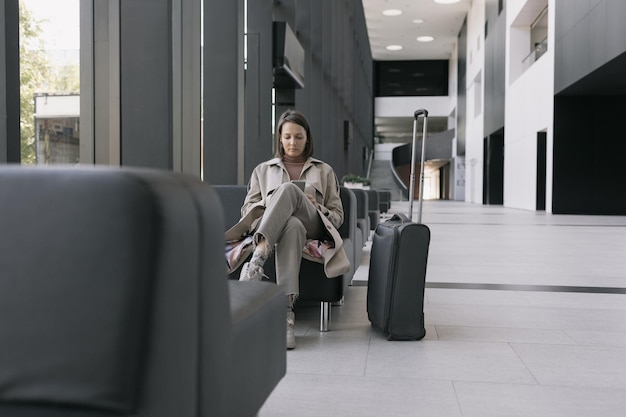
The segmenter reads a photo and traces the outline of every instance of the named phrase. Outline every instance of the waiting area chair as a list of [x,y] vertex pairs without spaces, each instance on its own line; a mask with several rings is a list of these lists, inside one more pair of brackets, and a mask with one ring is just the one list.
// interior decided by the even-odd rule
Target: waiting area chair
[[381,214],[380,209],[380,200],[378,191],[374,189],[366,190],[368,197],[368,213],[370,221],[370,230],[374,231],[378,225],[380,221]]
[[[362,237],[357,235],[358,229],[356,225],[356,197],[348,188],[340,187],[340,195],[344,209],[344,222],[338,231],[343,240],[344,248],[351,264],[351,269],[347,274],[334,278],[326,278],[322,264],[305,259],[302,260],[300,272],[300,290],[299,301],[320,302],[320,331],[330,331],[331,317],[331,304],[342,302],[345,289],[350,283],[356,267],[360,264],[362,257]],[[225,231],[240,219],[241,207],[247,193],[247,185],[215,185],[214,188],[220,197],[225,210],[226,220]],[[275,259],[272,253],[264,265],[264,273],[275,283]],[[229,277],[232,280],[238,280],[240,273],[241,267],[231,273]]]
[[365,244],[369,238],[370,228],[369,208],[368,199],[368,195],[366,191],[362,189],[355,188],[350,190],[355,194],[357,206],[357,228],[361,231],[363,244]]
[[224,269],[223,218],[221,203],[211,186],[189,176],[159,170],[81,167],[30,168],[0,165],[0,416],[79,417],[129,416],[140,417],[254,416],[286,372],[285,319],[285,294],[271,283],[228,282]]
[[382,189],[377,189],[376,191],[378,192],[379,198],[379,209],[381,213],[382,214],[386,214],[390,208],[391,204],[391,192],[390,190]]

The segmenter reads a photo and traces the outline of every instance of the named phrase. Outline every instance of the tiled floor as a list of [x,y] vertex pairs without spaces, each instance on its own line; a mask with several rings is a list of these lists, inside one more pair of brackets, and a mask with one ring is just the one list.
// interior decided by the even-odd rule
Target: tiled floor
[[[331,332],[319,333],[317,307],[299,306],[296,317],[297,349],[288,352],[288,372],[259,413],[261,417],[381,416],[484,417],[528,416],[549,417],[622,417],[626,415],[626,216],[565,216],[447,201],[426,201],[423,219],[432,231],[425,301],[426,338],[418,342],[389,342],[369,325],[366,304],[369,244],[353,285],[348,289],[343,306],[333,306]],[[408,211],[408,202],[393,202],[392,211]]]

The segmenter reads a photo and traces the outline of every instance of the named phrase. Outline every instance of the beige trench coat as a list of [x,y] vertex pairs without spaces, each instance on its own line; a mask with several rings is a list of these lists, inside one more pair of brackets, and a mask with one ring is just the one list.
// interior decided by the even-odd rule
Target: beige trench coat
[[[306,181],[305,193],[315,196],[315,200],[319,205],[317,212],[328,234],[335,243],[335,247],[325,251],[323,260],[326,277],[336,277],[348,272],[350,268],[350,263],[343,247],[343,242],[337,230],[343,222],[343,207],[340,199],[338,182],[335,173],[329,165],[315,158],[308,158],[304,165],[300,179]],[[226,232],[226,240],[234,240],[245,234],[254,232],[267,204],[271,200],[272,194],[282,183],[289,181],[289,175],[280,158],[275,158],[258,165],[254,170],[250,180],[248,192],[241,210],[241,218],[239,222]],[[320,262],[319,259],[311,258],[303,253],[304,258],[314,261]]]

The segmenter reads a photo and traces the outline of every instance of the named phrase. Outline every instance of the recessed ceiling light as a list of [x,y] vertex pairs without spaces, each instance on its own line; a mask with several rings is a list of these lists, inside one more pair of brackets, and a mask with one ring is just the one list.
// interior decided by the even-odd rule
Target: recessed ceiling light
[[452,4],[460,2],[460,0],[434,0],[435,3],[442,4]]
[[417,37],[417,41],[422,42],[430,42],[434,40],[434,37],[430,36],[419,36],[421,37]]
[[402,14],[402,11],[398,9],[387,9],[382,12],[383,15],[388,16],[398,16]]
[[398,51],[403,49],[404,48],[400,45],[389,45],[385,48],[390,51]]
[[419,19],[414,19],[412,22],[416,24],[419,24],[424,23],[424,20],[422,19],[417,18]]

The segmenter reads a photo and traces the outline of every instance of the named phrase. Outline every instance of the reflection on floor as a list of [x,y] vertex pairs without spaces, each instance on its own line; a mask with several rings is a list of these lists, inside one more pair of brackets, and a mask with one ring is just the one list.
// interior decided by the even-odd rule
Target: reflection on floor
[[[564,216],[449,201],[425,201],[423,219],[432,232],[425,299],[426,338],[418,342],[390,342],[370,327],[366,310],[369,245],[343,305],[333,307],[331,332],[318,332],[318,307],[299,307],[296,313],[297,349],[288,353],[288,373],[259,412],[260,417],[380,416],[459,417],[548,416],[553,417],[626,416],[626,224],[626,216]],[[392,211],[408,211],[408,202],[393,202]]]

